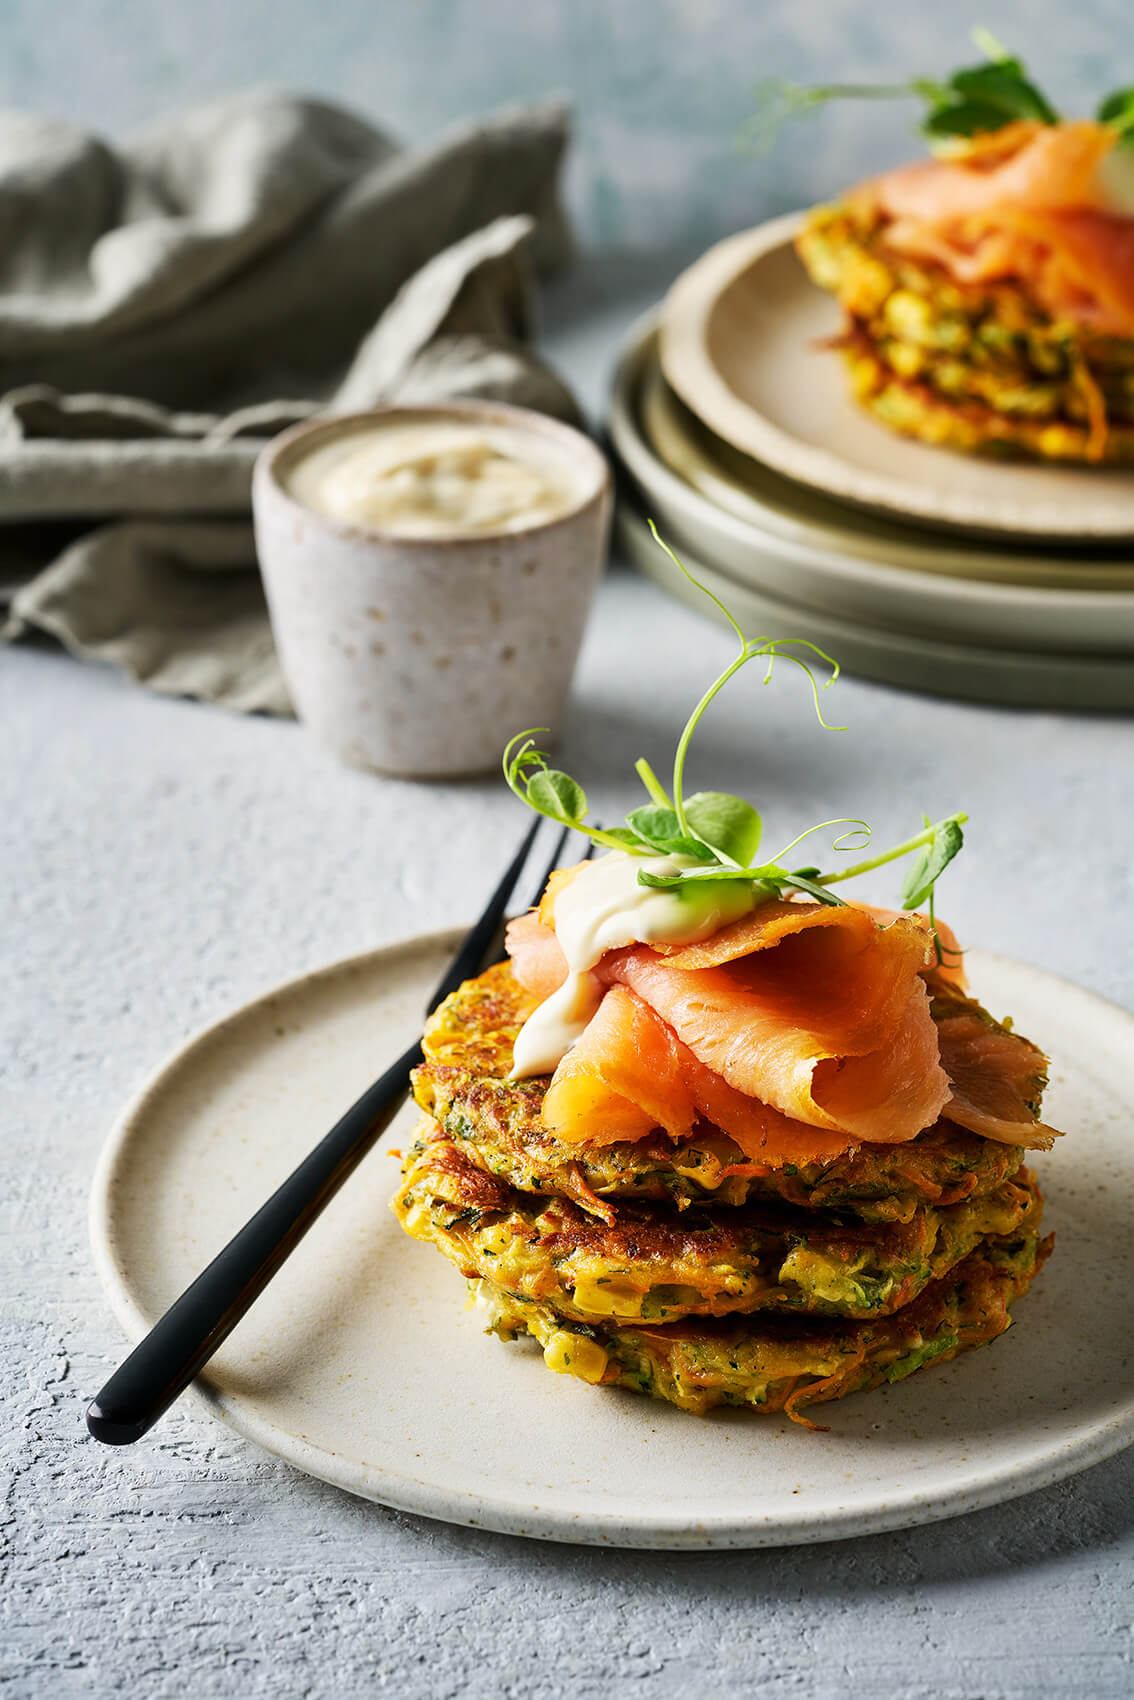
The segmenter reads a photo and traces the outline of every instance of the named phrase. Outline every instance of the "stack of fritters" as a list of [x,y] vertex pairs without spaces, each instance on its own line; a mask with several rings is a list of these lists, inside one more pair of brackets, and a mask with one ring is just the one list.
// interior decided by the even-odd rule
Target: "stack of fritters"
[[1134,339],[1105,335],[1047,314],[1017,280],[959,283],[941,263],[904,256],[886,244],[887,220],[873,209],[834,205],[814,209],[797,240],[797,249],[814,283],[836,295],[846,315],[846,330],[840,341],[856,400],[890,427],[931,444],[984,454],[1127,463],[1134,461]]
[[[1051,1247],[1038,1236],[1042,1200],[1018,1148],[980,1137],[942,1120],[907,1144],[866,1146],[833,1161],[774,1169],[749,1160],[729,1137],[706,1125],[679,1142],[660,1134],[636,1143],[569,1145],[549,1134],[539,1116],[547,1079],[509,1080],[514,1038],[535,1004],[504,962],[460,989],[430,1019],[413,1093],[425,1115],[406,1159],[394,1210],[410,1235],[433,1243],[466,1275],[499,1337],[535,1336],[550,1369],[654,1394],[697,1414],[721,1403],[801,1416],[805,1406],[903,1377],[992,1338],[1009,1325],[1008,1305],[1025,1290]],[[939,1019],[956,1010],[956,998],[943,997]]]

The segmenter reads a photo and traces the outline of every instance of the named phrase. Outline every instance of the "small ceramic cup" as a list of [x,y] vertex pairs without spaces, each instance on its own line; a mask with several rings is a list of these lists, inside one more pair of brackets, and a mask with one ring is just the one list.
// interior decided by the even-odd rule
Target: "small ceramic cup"
[[[464,402],[425,407],[392,407],[305,422],[284,432],[265,448],[254,467],[253,502],[257,549],[280,661],[298,716],[327,747],[349,764],[404,778],[445,778],[486,772],[498,765],[504,745],[516,732],[536,726],[555,731],[562,714],[593,594],[605,560],[611,505],[610,473],[601,452],[579,431],[535,412],[492,402]],[[388,422],[415,424],[456,419],[535,433],[543,455],[560,462],[572,498],[563,512],[515,530],[429,538],[363,529],[330,519],[297,501],[287,488],[287,476],[303,456],[345,434]]]

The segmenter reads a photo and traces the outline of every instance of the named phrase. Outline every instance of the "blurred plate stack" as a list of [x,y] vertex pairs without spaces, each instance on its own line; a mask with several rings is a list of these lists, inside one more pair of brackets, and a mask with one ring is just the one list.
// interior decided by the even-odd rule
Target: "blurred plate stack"
[[622,479],[616,527],[623,550],[641,571],[704,613],[707,606],[649,535],[647,518],[752,635],[805,637],[835,656],[851,672],[907,688],[1022,706],[1134,709],[1134,476],[1126,471],[979,460],[896,437],[857,410],[846,392],[841,361],[824,344],[839,331],[837,304],[811,284],[793,252],[794,217],[720,243],[678,280],[659,313],[633,330],[616,373],[609,422],[610,441]]

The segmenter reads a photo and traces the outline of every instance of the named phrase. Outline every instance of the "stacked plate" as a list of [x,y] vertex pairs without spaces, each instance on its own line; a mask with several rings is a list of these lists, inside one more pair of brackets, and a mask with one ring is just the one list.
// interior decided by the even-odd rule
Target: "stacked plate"
[[724,600],[751,634],[808,637],[853,672],[904,687],[1025,706],[1134,709],[1134,476],[1124,471],[977,460],[896,437],[856,409],[846,391],[841,361],[822,344],[838,332],[838,307],[808,280],[793,250],[794,216],[721,243],[678,280],[659,313],[635,329],[617,370],[608,429],[624,487],[617,520],[620,544],[640,570],[704,612],[707,606],[649,535],[648,517],[701,581]]

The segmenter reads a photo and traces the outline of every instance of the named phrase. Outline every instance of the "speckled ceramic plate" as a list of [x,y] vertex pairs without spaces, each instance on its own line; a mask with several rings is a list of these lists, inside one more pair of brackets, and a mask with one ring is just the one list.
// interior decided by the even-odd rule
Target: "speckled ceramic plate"
[[831,499],[732,449],[700,423],[668,386],[657,362],[656,320],[652,316],[634,330],[619,364],[611,396],[609,428],[619,455],[651,498],[711,534],[717,547],[727,538],[738,561],[756,556],[778,562],[778,580],[785,590],[849,602],[848,611],[861,610],[865,600],[894,620],[958,617],[979,642],[1016,631],[1020,643],[1064,647],[1084,630],[1095,635],[1115,612],[1125,635],[1111,649],[1134,643],[1134,545],[1053,548],[914,526]]
[[[1116,1452],[1134,1435],[1129,1296],[1134,1280],[1129,1218],[1134,1169],[1130,1072],[1134,1019],[1083,991],[1026,966],[974,953],[970,965],[977,993],[1055,1054],[1049,1116],[1072,1133],[1052,1154],[1038,1158],[1057,1250],[1007,1335],[986,1348],[892,1387],[822,1408],[830,1433],[811,1433],[780,1418],[735,1411],[697,1420],[661,1403],[548,1374],[534,1348],[486,1338],[452,1267],[430,1248],[405,1238],[386,1206],[398,1175],[392,1151],[408,1134],[409,1112],[385,1135],[197,1384],[214,1413],[238,1432],[305,1471],[357,1494],[430,1517],[541,1538],[605,1545],[697,1549],[811,1542],[914,1525],[995,1503],[1060,1479]],[[117,1124],[99,1165],[92,1198],[92,1237],[99,1273],[129,1337],[137,1339],[376,1072],[409,1041],[455,939],[436,935],[351,960],[285,985],[201,1034],[164,1065]]]
[[792,246],[802,215],[793,214],[742,233],[714,246],[675,282],[662,309],[660,357],[666,377],[691,410],[725,441],[790,477],[846,501],[901,514],[922,523],[1054,538],[1126,538],[1134,536],[1134,471],[995,461],[930,447],[891,432],[857,408],[850,398],[841,361],[822,345],[841,329],[837,301],[810,281]]

